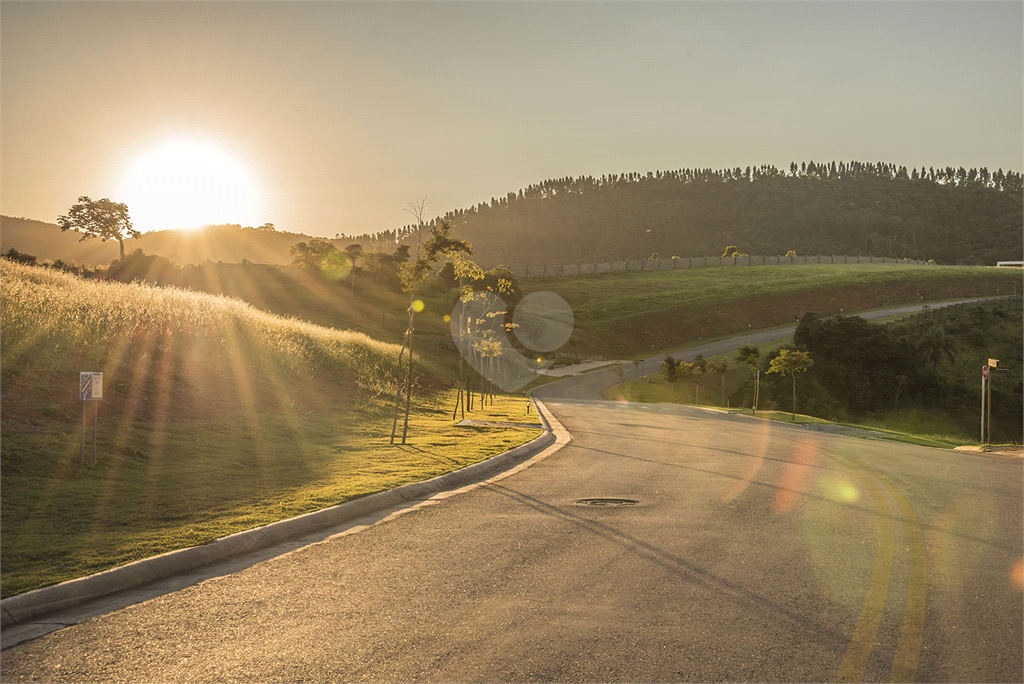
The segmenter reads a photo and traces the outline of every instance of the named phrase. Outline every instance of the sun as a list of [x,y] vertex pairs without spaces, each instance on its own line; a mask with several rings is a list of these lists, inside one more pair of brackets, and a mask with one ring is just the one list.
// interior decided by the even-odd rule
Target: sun
[[250,169],[236,157],[214,145],[192,140],[170,140],[150,149],[132,161],[122,173],[116,200],[127,205],[134,227],[141,231],[172,229],[192,230],[210,224],[236,223],[243,225],[258,225],[265,222],[264,211],[265,195]]

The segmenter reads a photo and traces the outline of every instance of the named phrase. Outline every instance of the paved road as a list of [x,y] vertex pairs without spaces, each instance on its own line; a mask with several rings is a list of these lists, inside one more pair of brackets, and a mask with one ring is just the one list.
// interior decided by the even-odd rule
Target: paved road
[[[684,407],[594,402],[595,392],[615,374],[599,371],[537,391],[572,436],[570,445],[509,476],[422,503],[373,526],[85,622],[3,651],[2,681],[823,681],[827,680],[1024,681],[1021,575],[1024,504],[1021,460],[862,440]],[[600,508],[575,503],[591,497],[627,498],[638,505]]]

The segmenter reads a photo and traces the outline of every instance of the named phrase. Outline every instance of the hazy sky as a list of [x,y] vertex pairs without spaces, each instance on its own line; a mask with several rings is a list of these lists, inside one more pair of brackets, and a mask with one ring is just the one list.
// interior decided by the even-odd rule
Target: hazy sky
[[578,3],[246,3],[4,2],[0,4],[2,91],[2,213],[52,222],[82,195],[114,198],[128,167],[162,141],[186,139],[215,146],[239,160],[265,191],[263,211],[238,223],[274,222],[280,229],[317,235],[374,232],[408,224],[407,203],[425,197],[428,218],[555,177],[696,167],[715,168],[808,161],[883,161],[909,166],[1022,168],[1022,2]]

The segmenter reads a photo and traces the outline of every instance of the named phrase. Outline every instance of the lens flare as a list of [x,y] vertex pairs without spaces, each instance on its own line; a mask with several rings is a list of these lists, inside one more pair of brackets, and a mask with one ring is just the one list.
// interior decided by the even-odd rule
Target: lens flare
[[763,466],[770,436],[770,421],[763,421],[759,434],[760,438],[759,445],[754,451],[756,455],[750,458],[743,474],[739,476],[733,487],[722,496],[722,501],[727,502],[731,501],[743,493]]
[[776,514],[786,514],[796,505],[799,496],[805,495],[805,484],[817,458],[817,445],[808,440],[797,442],[790,460],[786,465],[781,475],[771,503],[772,509]]
[[841,475],[828,475],[822,477],[818,483],[818,488],[822,496],[834,501],[844,503],[854,503],[858,501],[861,495],[860,491],[855,484],[845,477]]
[[462,357],[482,375],[507,392],[512,392],[522,387],[536,377],[539,369],[549,367],[554,362],[541,360],[534,364],[532,357],[523,356],[508,340],[509,327],[506,323],[508,307],[502,299],[490,292],[481,292],[460,299],[451,312],[449,325],[452,337]]
[[574,325],[574,317],[571,307],[563,298],[552,292],[541,291],[532,293],[523,298],[516,307],[512,315],[516,338],[529,349],[538,352],[556,351],[568,340],[572,333]]
[[322,258],[320,265],[321,272],[327,277],[333,280],[341,280],[348,276],[351,270],[351,263],[346,254],[340,251],[332,251]]
[[1024,591],[1024,559],[1018,558],[1013,565],[1009,573],[1010,583],[1013,588],[1017,591]]
[[415,300],[412,304],[413,311],[418,313],[423,311],[425,307],[423,300]]

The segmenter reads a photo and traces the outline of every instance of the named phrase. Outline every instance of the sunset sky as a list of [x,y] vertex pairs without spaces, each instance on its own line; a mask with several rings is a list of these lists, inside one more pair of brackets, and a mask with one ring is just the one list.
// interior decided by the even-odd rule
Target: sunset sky
[[[904,166],[1022,168],[1022,2],[784,3],[244,3],[3,3],[0,7],[2,34],[2,213],[53,222],[83,194],[126,202],[140,229],[160,227],[157,210],[143,222],[146,202],[178,208],[174,221],[275,223],[278,229],[327,236],[381,231],[408,224],[407,204],[425,197],[427,217],[475,204],[550,178],[697,167],[715,168],[808,161],[884,161]],[[175,158],[186,170],[159,175],[157,165]],[[197,193],[191,213],[181,211],[185,191]]]

